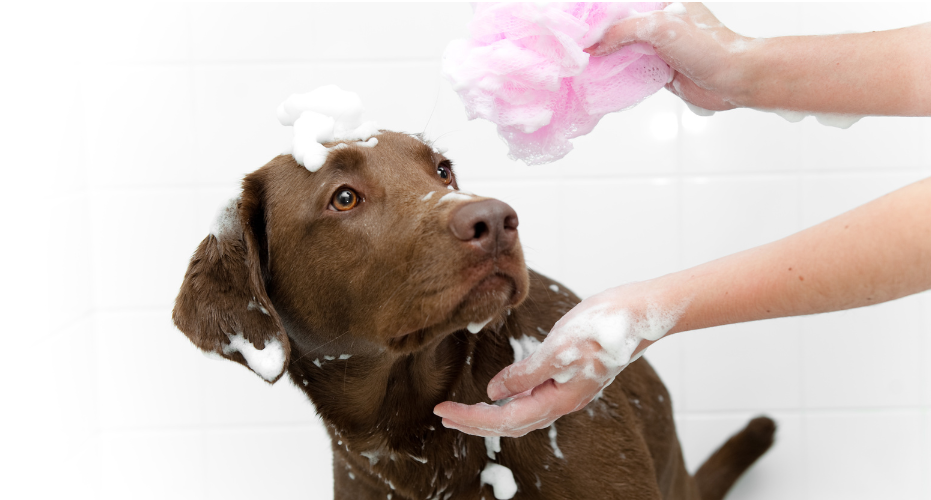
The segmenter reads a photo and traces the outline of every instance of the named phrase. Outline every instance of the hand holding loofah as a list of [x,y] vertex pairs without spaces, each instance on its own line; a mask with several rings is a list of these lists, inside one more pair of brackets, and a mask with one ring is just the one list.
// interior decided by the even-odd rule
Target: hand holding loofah
[[469,26],[472,40],[457,40],[450,43],[443,58],[443,71],[464,102],[469,119],[480,117],[497,123],[499,135],[509,144],[509,155],[530,165],[548,163],[564,157],[574,147],[568,140],[589,133],[605,114],[629,108],[660,89],[672,78],[674,72],[645,44],[629,45],[605,57],[591,58],[582,50],[598,42],[609,27],[619,20],[645,12],[663,9],[663,3],[565,3],[542,5],[527,3],[480,3],[475,6],[475,16]]

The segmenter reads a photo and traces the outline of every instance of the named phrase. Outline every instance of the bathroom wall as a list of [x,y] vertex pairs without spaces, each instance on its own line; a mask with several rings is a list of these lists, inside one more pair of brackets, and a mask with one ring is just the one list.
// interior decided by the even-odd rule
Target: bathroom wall
[[[439,59],[448,40],[464,37],[471,10],[467,4],[155,4],[147,6],[71,7],[60,12],[16,11],[19,29],[4,45],[23,47],[12,63],[23,80],[7,84],[30,99],[15,99],[21,121],[6,124],[21,149],[4,209],[14,224],[7,229],[28,241],[6,271],[24,308],[12,315],[10,361],[3,367],[7,449],[2,484],[18,498],[183,499],[330,498],[332,481],[328,440],[310,404],[286,379],[271,387],[237,364],[206,359],[171,323],[170,310],[192,251],[207,232],[216,207],[235,193],[243,175],[263,165],[290,142],[290,129],[278,125],[274,110],[288,95],[332,83],[361,94],[369,118],[390,129],[424,133],[449,151],[463,189],[508,201],[520,213],[520,232],[529,265],[586,296],[608,287],[676,271],[791,234],[931,174],[931,118],[865,118],[846,131],[822,126],[812,118],[792,124],[773,114],[741,109],[700,118],[664,90],[631,110],[608,116],[563,161],[533,168],[510,160],[491,123],[467,121],[457,97],[439,74]],[[927,293],[855,311],[737,325],[676,335],[655,345],[647,355],[672,393],[679,434],[690,471],[751,416],[767,413],[779,423],[776,445],[737,485],[729,499],[930,498],[931,489],[931,295]],[[921,4],[708,4],[726,25],[747,36],[771,36],[879,30],[931,21],[931,8]]]

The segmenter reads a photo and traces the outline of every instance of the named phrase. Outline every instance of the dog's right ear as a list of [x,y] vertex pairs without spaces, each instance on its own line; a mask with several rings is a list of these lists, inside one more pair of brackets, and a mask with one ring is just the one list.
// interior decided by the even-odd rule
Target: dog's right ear
[[272,306],[265,289],[260,260],[260,245],[265,243],[264,211],[256,193],[251,192],[249,184],[241,196],[233,199],[219,211],[210,233],[200,244],[191,260],[173,310],[173,322],[193,343],[207,354],[218,355],[244,365],[270,383],[278,381],[289,362],[290,346],[280,318]]

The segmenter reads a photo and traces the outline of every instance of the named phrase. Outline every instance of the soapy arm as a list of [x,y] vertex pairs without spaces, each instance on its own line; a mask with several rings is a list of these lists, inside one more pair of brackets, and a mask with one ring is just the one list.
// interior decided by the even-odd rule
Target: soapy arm
[[488,396],[492,401],[520,395],[502,406],[472,405],[444,402],[434,408],[445,426],[477,435],[519,436],[548,425],[558,417],[586,406],[626,366],[624,355],[633,359],[661,335],[747,321],[836,311],[885,302],[931,288],[931,179],[924,179],[825,222],[775,242],[734,254],[696,267],[651,280],[610,289],[582,301],[556,324],[537,352],[499,372],[489,383]]
[[931,23],[887,31],[835,35],[762,38],[755,39],[738,35],[721,24],[705,6],[699,3],[674,3],[665,9],[624,19],[610,28],[599,42],[585,50],[594,56],[607,55],[628,44],[640,42],[650,43],[660,57],[677,71],[667,88],[690,104],[709,110],[725,110],[737,107],[857,115],[931,116],[931,59],[927,55],[927,48],[931,46]]

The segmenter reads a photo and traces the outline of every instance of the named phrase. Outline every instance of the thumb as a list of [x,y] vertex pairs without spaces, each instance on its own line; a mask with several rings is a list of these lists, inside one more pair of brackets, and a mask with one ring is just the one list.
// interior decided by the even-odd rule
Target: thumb
[[534,388],[552,378],[552,363],[545,362],[546,356],[542,348],[525,359],[506,367],[491,379],[487,388],[487,394],[491,400],[498,400],[513,396]]

